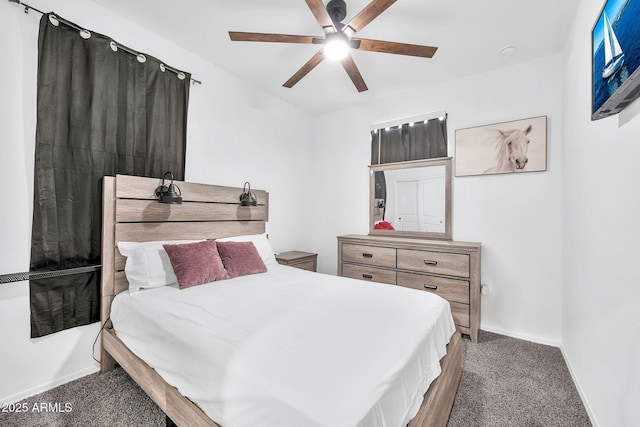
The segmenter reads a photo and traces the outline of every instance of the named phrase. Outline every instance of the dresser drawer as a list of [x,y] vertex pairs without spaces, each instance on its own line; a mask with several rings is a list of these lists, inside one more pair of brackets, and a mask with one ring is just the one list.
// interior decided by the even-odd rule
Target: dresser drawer
[[465,304],[469,304],[470,300],[470,292],[469,281],[445,278],[420,274],[415,274],[403,272],[397,272],[397,285],[427,291],[434,293],[449,301],[451,301]]
[[470,324],[470,311],[469,313],[470,305],[453,302],[450,302],[451,312],[452,310],[452,316],[456,325],[469,328]]
[[396,268],[396,249],[392,248],[352,244],[345,244],[342,245],[342,260],[345,262],[351,262],[385,267]]
[[315,261],[311,260],[309,261],[300,262],[289,264],[289,265],[293,267],[297,268],[314,272],[316,271],[316,265]]
[[470,268],[469,255],[417,250],[397,249],[397,268],[400,269],[461,277],[465,278],[469,278]]
[[378,268],[360,265],[343,264],[342,271],[343,276],[352,278],[395,285],[396,283],[396,272],[392,270],[386,270]]

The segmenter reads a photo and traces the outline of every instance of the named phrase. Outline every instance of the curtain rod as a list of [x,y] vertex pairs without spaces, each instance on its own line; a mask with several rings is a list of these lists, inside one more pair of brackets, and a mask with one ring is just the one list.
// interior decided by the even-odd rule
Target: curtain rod
[[[15,3],[24,6],[24,13],[28,15],[29,10],[33,10],[43,15],[47,14],[46,13],[28,4],[24,3],[19,0],[7,0],[11,3]],[[135,56],[139,56],[140,52],[136,52],[122,45],[118,44],[117,47],[130,54]],[[65,24],[77,30],[82,31],[87,31],[85,29],[78,27],[71,23],[65,20],[63,20]],[[162,64],[164,68],[176,74],[180,74],[179,70],[176,70],[169,66]],[[196,79],[191,76],[191,84],[202,84],[202,81]],[[184,76],[181,77],[184,78]]]
[[385,122],[373,124],[370,126],[370,130],[372,131],[389,127],[393,127],[402,125],[408,123],[416,122],[438,118],[447,116],[446,110],[442,110],[409,117],[401,118]]
[[44,15],[45,13],[27,4],[19,2],[21,1],[19,0],[9,0],[9,2],[19,4],[17,5],[22,5],[25,7],[24,12],[27,15],[30,9],[35,11]]
[[0,284],[4,284],[28,280],[35,279],[41,279],[59,277],[91,272],[99,270],[102,266],[100,265],[92,265],[90,266],[66,269],[62,270],[46,271],[23,272],[19,273],[5,274],[0,275]]

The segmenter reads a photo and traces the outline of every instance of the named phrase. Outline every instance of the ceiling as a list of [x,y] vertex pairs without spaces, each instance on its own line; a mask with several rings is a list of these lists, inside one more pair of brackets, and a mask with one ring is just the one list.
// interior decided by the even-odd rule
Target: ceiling
[[[433,59],[419,58],[373,52],[355,51],[352,55],[369,89],[359,94],[340,64],[324,60],[292,89],[282,87],[283,83],[317,52],[319,46],[278,43],[230,42],[228,30],[319,36],[323,33],[304,0],[191,0],[187,2],[176,0],[92,0],[98,4],[193,52],[214,64],[311,113],[320,113],[389,96],[396,92],[467,76],[561,51],[579,0],[439,0],[399,0],[361,31],[357,33],[358,37],[439,47]],[[347,0],[347,22],[368,4],[370,0]],[[515,55],[506,58],[499,52],[507,45],[518,46]],[[206,85],[206,76],[194,75],[202,80]],[[144,46],[129,44],[144,51]]]

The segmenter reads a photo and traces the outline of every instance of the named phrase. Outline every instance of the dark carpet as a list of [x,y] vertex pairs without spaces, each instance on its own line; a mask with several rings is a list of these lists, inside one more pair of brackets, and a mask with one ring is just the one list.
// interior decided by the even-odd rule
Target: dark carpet
[[495,427],[509,426],[528,427],[579,427],[592,425],[581,400],[559,348],[538,344],[501,335],[480,331],[479,343],[475,344],[463,339],[463,375],[448,425],[450,427],[490,426]]
[[[592,426],[558,348],[538,344],[481,331],[478,345],[463,339],[463,355],[464,371],[448,427],[494,426],[551,427],[573,427]],[[165,416],[121,368],[105,374],[93,374],[24,400],[15,405],[1,408],[0,417],[0,426],[22,427],[41,426],[114,426],[159,427],[165,425]]]

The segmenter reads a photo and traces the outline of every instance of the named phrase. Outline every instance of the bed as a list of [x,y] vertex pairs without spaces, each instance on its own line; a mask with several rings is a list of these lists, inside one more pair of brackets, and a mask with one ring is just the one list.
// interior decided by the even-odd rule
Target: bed
[[[101,369],[106,372],[119,363],[176,425],[195,426],[243,425],[349,425],[366,427],[388,423],[387,417],[404,420],[409,426],[446,426],[462,372],[460,335],[452,329],[448,304],[408,289],[399,290],[387,285],[375,285],[269,263],[267,273],[229,279],[184,290],[170,286],[131,294],[124,271],[125,259],[118,249],[118,242],[133,242],[214,239],[264,235],[268,212],[268,193],[256,190],[259,206],[238,206],[239,188],[178,182],[184,201],[182,205],[162,205],[155,200],[154,190],[160,183],[155,179],[126,176],[104,177],[103,210],[102,333]],[[402,334],[390,348],[406,347],[407,357],[384,351],[378,339],[393,337],[393,327],[417,322],[426,327],[403,328],[411,333]],[[381,307],[393,296],[405,307],[416,306],[385,316]],[[243,340],[226,354],[210,342],[235,342]],[[216,354],[206,354],[191,345],[198,341],[207,341]],[[400,367],[413,366],[421,375],[407,375]],[[410,390],[421,390],[418,397],[402,391],[412,382]],[[203,320],[189,317],[191,312],[206,312]],[[190,327],[177,325],[175,317],[184,318]],[[223,395],[232,396],[231,402],[220,403]],[[208,324],[216,324],[213,332],[203,328]],[[356,306],[359,316],[350,316]],[[183,313],[178,316],[164,315],[173,312]],[[181,348],[172,354],[171,347]],[[308,318],[312,310],[317,316]],[[266,350],[271,345],[275,353]]]

